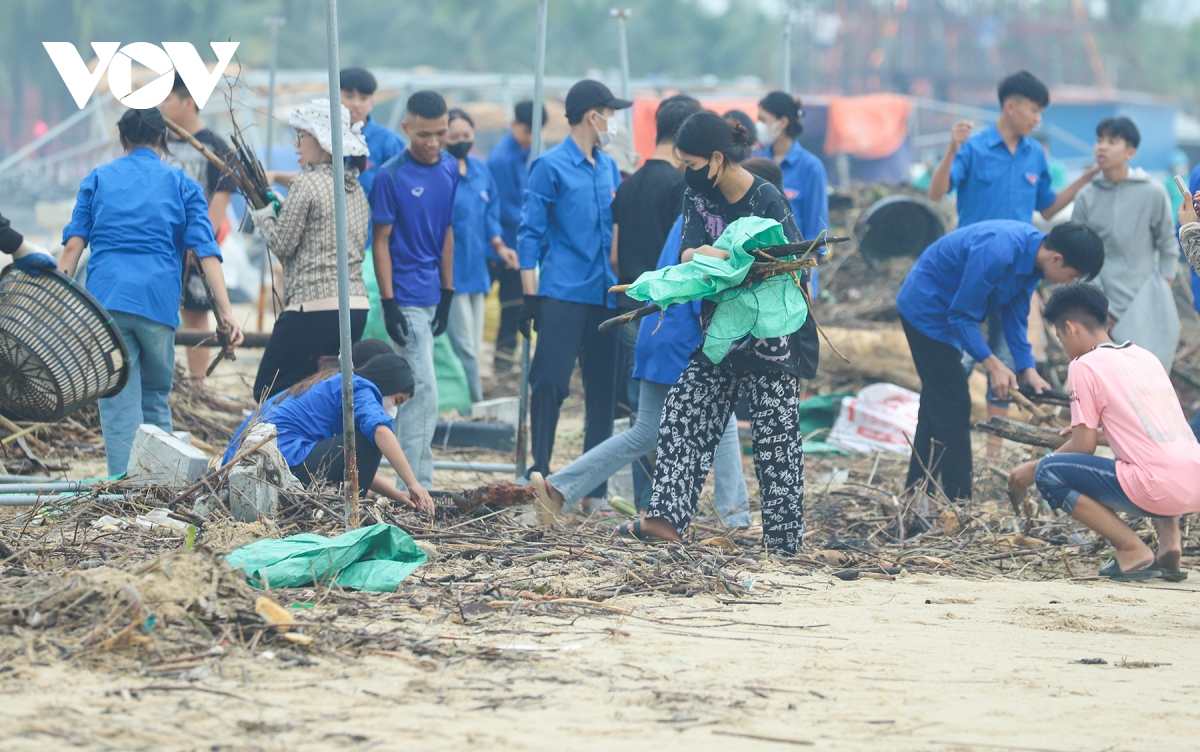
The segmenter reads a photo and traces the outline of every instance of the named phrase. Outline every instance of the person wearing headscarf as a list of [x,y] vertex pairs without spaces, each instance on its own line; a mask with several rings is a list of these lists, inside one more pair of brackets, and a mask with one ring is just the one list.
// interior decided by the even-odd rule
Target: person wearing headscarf
[[[252,423],[269,423],[275,426],[277,447],[293,474],[307,487],[342,484],[345,471],[345,437],[343,426],[341,374],[335,366],[318,372],[294,385],[285,392],[266,401],[257,413],[248,417],[237,430],[222,460],[222,465],[232,462],[242,445],[242,437]],[[380,495],[426,512],[433,512],[432,497],[418,482],[392,428],[398,408],[414,395],[415,383],[412,369],[404,359],[393,353],[381,353],[356,368],[352,377],[355,431],[355,452],[360,494],[370,489]],[[376,472],[384,456],[409,490],[404,493]]]
[[[336,354],[340,347],[336,232],[330,108],[328,99],[317,99],[293,111],[288,122],[296,130],[295,148],[303,170],[289,180],[288,193],[277,212],[273,204],[251,212],[269,250],[279,258],[283,266],[284,310],[276,321],[257,373],[253,393],[256,399],[273,396],[316,372],[319,357]],[[349,109],[340,104],[343,153],[351,160],[344,174],[349,262],[351,333],[354,342],[361,338],[370,308],[362,271],[370,216],[369,203],[358,178],[369,152],[359,125],[351,127]]]
[[182,170],[161,160],[167,149],[167,127],[163,115],[155,108],[126,111],[117,124],[125,156],[99,167],[81,181],[71,219],[63,231],[64,250],[58,266],[65,275],[74,275],[85,246],[92,247],[87,267],[87,289],[111,315],[128,348],[131,372],[126,386],[118,395],[98,400],[109,475],[125,473],[131,448],[139,424],[153,424],[170,433],[172,422],[168,398],[173,384],[176,328],[179,322],[184,263],[188,249],[193,249],[213,294],[218,320],[230,327],[230,348],[238,346],[244,339],[229,302],[220,256],[202,187]]

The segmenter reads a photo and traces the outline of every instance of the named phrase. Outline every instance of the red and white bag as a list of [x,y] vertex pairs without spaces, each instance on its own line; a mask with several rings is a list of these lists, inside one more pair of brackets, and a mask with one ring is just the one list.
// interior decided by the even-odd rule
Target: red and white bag
[[829,443],[854,452],[888,451],[908,456],[911,452],[910,443],[915,433],[920,398],[919,394],[890,383],[876,383],[863,388],[856,396],[843,399],[840,413],[827,439]]

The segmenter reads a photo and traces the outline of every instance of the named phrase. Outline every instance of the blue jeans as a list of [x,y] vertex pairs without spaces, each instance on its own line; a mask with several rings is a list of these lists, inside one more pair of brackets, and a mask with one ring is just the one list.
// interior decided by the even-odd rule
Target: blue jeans
[[1035,474],[1035,481],[1038,489],[1051,507],[1070,514],[1081,495],[1085,495],[1116,512],[1121,512],[1136,517],[1162,517],[1141,509],[1129,499],[1118,480],[1115,460],[1082,453],[1060,453],[1047,456],[1039,461]]
[[[633,427],[604,441],[548,479],[569,503],[577,502],[625,465],[637,460],[656,448],[664,403],[671,386],[641,379],[636,422]],[[749,525],[749,497],[742,465],[736,418],[731,415],[717,449],[713,465],[715,491],[714,506],[726,525],[730,527],[744,527]]]
[[139,425],[151,424],[169,432],[173,430],[168,398],[173,384],[175,348],[175,333],[173,328],[141,316],[117,311],[109,311],[125,342],[129,352],[130,376],[125,388],[115,396],[98,400],[109,475],[126,473],[131,447]]
[[[404,347],[395,346],[396,351],[407,361],[413,372],[415,385],[412,397],[400,406],[394,425],[396,436],[419,484],[427,489],[432,487],[434,458],[431,447],[438,417],[438,397],[436,375],[434,367],[434,340],[431,326],[437,307],[402,306],[401,311],[408,323],[409,333]],[[398,481],[400,488],[404,488],[403,481]]]

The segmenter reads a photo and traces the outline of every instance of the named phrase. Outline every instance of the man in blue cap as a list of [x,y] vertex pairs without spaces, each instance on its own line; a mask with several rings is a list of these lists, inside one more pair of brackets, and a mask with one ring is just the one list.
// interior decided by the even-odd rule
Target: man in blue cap
[[[524,297],[520,321],[521,331],[528,338],[532,326],[540,335],[530,373],[532,464],[531,473],[548,474],[560,408],[570,390],[570,378],[577,359],[581,365],[585,394],[585,451],[608,438],[612,430],[616,374],[617,332],[598,332],[599,323],[616,315],[615,296],[607,291],[617,282],[610,259],[613,229],[611,205],[621,178],[616,164],[602,149],[610,143],[617,132],[616,110],[630,107],[632,102],[616,98],[604,83],[587,79],[574,84],[566,98],[566,113],[570,130],[569,138],[532,162],[517,241]],[[606,489],[603,485],[588,496],[604,497]]]

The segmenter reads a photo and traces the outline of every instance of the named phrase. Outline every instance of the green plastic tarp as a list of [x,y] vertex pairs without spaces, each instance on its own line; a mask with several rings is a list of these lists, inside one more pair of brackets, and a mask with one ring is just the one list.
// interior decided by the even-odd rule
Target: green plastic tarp
[[664,307],[703,298],[718,304],[706,333],[702,351],[713,363],[721,363],[732,344],[748,334],[761,338],[786,336],[798,330],[805,321],[808,310],[804,296],[790,275],[779,275],[745,288],[734,289],[744,280],[754,260],[749,250],[787,243],[781,224],[776,221],[757,217],[745,217],[731,223],[712,246],[730,252],[728,260],[697,255],[689,262],[642,274],[625,292],[629,297],[644,301],[652,301]]
[[[434,362],[438,393],[438,411],[457,410],[463,413],[472,407],[466,375],[460,360],[450,344],[448,336],[444,334],[434,340]],[[364,281],[367,288],[370,307],[363,337],[379,339],[391,343],[381,316],[380,295],[373,263],[373,249],[368,246],[362,268]]]
[[799,402],[799,427],[804,440],[804,454],[814,456],[850,456],[850,452],[842,448],[817,439],[827,437],[839,414],[843,398],[855,395],[851,391],[824,395],[817,395]]
[[346,588],[378,592],[391,592],[409,575],[426,561],[426,555],[406,532],[393,525],[377,524],[330,538],[310,533],[303,533],[280,539],[262,539],[236,549],[225,558],[233,569],[242,569],[251,585],[272,588],[299,587],[330,583]]

